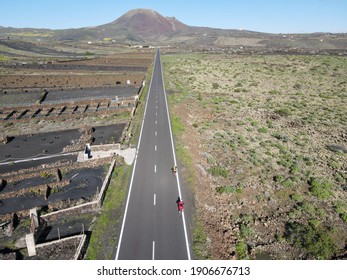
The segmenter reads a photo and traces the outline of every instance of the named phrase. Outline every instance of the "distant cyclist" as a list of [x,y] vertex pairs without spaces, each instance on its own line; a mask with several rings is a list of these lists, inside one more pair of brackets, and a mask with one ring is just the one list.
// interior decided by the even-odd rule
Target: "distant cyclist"
[[177,167],[175,164],[171,169],[173,174],[175,175],[177,172]]

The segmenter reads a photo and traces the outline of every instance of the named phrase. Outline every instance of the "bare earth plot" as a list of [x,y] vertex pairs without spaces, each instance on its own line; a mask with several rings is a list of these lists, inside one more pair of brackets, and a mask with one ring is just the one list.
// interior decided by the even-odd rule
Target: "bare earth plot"
[[[55,155],[64,152],[68,146],[79,143],[81,138],[85,132],[84,129],[76,130],[68,130],[45,133],[41,133],[29,135],[14,136],[10,136],[7,145],[0,145],[0,162],[13,161],[25,158],[34,158],[45,155]],[[125,124],[117,124],[119,125],[114,125],[98,127],[93,127],[88,138],[91,138],[91,143],[95,145],[106,144],[111,144],[120,139],[125,126]],[[78,147],[79,149],[83,148],[83,144]]]
[[[44,180],[40,177],[25,179],[21,181],[15,181],[11,183],[8,183],[1,193],[2,206],[0,210],[0,217],[3,215],[13,213],[17,213],[24,210],[29,210],[37,206],[46,205],[50,206],[58,202],[70,200],[70,205],[73,205],[75,200],[81,199],[85,201],[91,200],[92,197],[95,196],[102,183],[105,172],[104,167],[99,167],[92,169],[76,169],[64,175],[63,180],[69,182],[62,183],[61,186],[56,186],[56,182],[48,179],[53,175],[47,174],[48,178]],[[52,190],[46,198],[47,186],[52,186]],[[65,203],[65,207],[69,208],[69,203]],[[39,186],[45,186],[41,190]],[[32,190],[37,187],[35,191]],[[23,193],[19,195],[18,193]]]
[[60,89],[79,88],[83,85],[84,88],[97,87],[108,87],[117,85],[120,86],[127,85],[128,79],[133,85],[140,85],[144,77],[143,72],[134,72],[128,73],[122,72],[118,73],[102,72],[97,75],[91,73],[87,71],[77,72],[73,75],[68,75],[63,72],[53,71],[55,72],[39,71],[24,71],[23,70],[23,75],[19,75],[22,71],[18,70],[12,74],[0,76],[0,85],[7,89],[2,89],[2,93],[9,92],[12,90],[19,89],[23,91],[31,89],[41,89],[39,90],[48,89],[46,90],[59,88]]
[[347,214],[347,153],[347,120],[346,116],[347,88],[347,61],[346,57],[324,56],[269,55],[265,56],[209,55],[193,54],[189,55],[168,55],[163,58],[167,90],[170,96],[173,124],[176,130],[183,160],[186,164],[187,173],[195,190],[198,218],[204,231],[197,225],[197,236],[204,237],[195,241],[200,258],[225,259],[235,258],[312,259],[346,258]]
[[38,134],[17,136],[15,137],[10,136],[9,142],[5,145],[0,145],[0,161],[3,162],[7,160],[13,160],[27,158],[33,158],[39,155],[50,154],[50,155],[59,153],[63,152],[64,148],[74,142],[77,142],[81,136],[82,132],[78,130],[66,130],[64,131]]
[[62,103],[86,100],[111,99],[122,98],[128,98],[132,97],[137,94],[139,89],[133,86],[123,87],[119,87],[95,88],[97,87],[89,88],[81,88],[75,89],[55,90],[45,91],[46,95],[44,99],[42,97],[44,90],[26,90],[26,92],[20,91],[15,91],[7,92],[6,94],[2,93],[0,96],[0,105],[4,107],[14,106],[35,105],[43,99],[41,103],[45,105],[50,104]]

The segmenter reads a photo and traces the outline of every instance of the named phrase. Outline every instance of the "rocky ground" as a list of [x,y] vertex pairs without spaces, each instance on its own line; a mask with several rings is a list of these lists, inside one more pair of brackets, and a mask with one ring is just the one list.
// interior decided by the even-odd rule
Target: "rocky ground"
[[181,132],[178,140],[191,159],[191,179],[195,192],[198,218],[202,223],[206,236],[204,243],[205,249],[200,257],[208,257],[213,259],[248,258],[268,259],[319,259],[344,258],[346,254],[347,211],[346,196],[346,149],[347,145],[346,122],[346,98],[347,81],[344,75],[347,65],[346,57],[324,56],[240,56],[191,54],[166,56],[164,62],[165,75],[174,121]]

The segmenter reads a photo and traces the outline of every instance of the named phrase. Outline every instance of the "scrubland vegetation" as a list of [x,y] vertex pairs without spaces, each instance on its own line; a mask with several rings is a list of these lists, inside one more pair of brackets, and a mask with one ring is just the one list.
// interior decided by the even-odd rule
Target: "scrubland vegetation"
[[169,93],[172,117],[180,120],[183,132],[177,136],[178,143],[188,151],[191,158],[188,177],[193,177],[192,184],[195,190],[200,221],[205,225],[206,237],[206,254],[214,258],[264,258],[264,253],[267,257],[279,259],[326,259],[342,257],[345,253],[347,226],[347,206],[346,202],[347,180],[347,77],[347,58],[334,56],[286,56],[282,55],[256,56],[231,56],[223,55],[192,54],[186,55],[168,55],[163,58],[167,92]]

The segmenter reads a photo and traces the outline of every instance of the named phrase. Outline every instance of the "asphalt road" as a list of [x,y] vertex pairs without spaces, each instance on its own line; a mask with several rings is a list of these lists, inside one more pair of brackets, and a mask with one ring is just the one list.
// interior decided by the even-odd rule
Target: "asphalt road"
[[132,260],[184,260],[191,259],[191,252],[189,244],[189,235],[186,228],[185,214],[178,214],[176,202],[178,196],[182,197],[179,180],[179,172],[175,177],[171,172],[171,167],[177,162],[173,151],[174,147],[172,140],[171,126],[169,122],[166,98],[161,67],[159,49],[156,55],[152,77],[137,151],[137,156],[134,163],[132,178],[130,184],[128,197],[115,259]]

